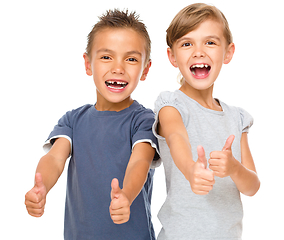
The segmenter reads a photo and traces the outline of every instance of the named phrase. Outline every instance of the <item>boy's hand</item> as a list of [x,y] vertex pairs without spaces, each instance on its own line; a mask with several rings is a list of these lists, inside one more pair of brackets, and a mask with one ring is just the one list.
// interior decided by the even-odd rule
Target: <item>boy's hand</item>
[[209,168],[213,171],[215,176],[222,178],[229,176],[234,172],[235,165],[236,159],[233,157],[231,147],[235,137],[234,135],[230,135],[228,139],[226,141],[225,145],[222,150],[223,151],[214,151],[210,153],[209,166]]
[[126,195],[123,191],[119,186],[119,181],[115,177],[112,181],[111,186],[112,187],[111,194],[111,201],[109,209],[111,218],[115,224],[120,224],[124,223],[128,221],[130,217],[130,203]]
[[198,146],[197,148],[198,158],[197,160],[191,169],[189,176],[189,183],[190,181],[192,191],[196,194],[200,195],[204,195],[208,194],[210,190],[212,190],[213,186],[215,182],[214,178],[214,174],[210,170],[206,169],[207,165],[207,160],[205,156],[205,152],[203,147],[202,146]]
[[37,217],[41,217],[43,214],[46,201],[46,195],[47,193],[45,185],[43,184],[42,177],[40,173],[36,173],[35,178],[35,185],[30,191],[26,193],[25,198],[25,203],[28,213],[32,216]]

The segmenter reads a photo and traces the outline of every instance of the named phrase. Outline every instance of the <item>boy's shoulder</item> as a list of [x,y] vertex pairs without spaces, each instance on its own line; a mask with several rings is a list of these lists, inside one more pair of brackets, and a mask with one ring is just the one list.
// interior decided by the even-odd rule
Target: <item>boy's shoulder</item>
[[136,101],[134,101],[132,105],[129,107],[118,112],[114,111],[99,111],[96,109],[94,104],[87,104],[67,112],[65,115],[68,119],[72,121],[87,117],[101,118],[101,119],[105,118],[109,118],[109,117],[118,119],[123,118],[123,119],[127,116],[128,119],[137,119],[154,118],[154,114],[152,110],[144,107],[144,106]]
[[153,111],[150,109],[145,107],[141,104],[138,101],[134,100],[133,104],[129,107],[132,112],[133,110],[134,114],[138,114],[145,113],[153,114]]

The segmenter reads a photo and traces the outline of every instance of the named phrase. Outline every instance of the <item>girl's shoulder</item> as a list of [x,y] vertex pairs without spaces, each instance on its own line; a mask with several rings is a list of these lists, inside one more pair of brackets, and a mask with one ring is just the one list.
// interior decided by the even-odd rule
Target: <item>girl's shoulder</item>
[[250,127],[253,125],[254,120],[250,113],[249,113],[244,109],[243,108],[229,105],[219,100],[220,103],[222,107],[223,111],[226,115],[230,115],[233,119],[237,120],[241,126],[242,130],[242,132],[248,132]]
[[184,104],[184,99],[182,99],[182,95],[181,95],[179,90],[177,90],[173,92],[167,91],[161,92],[155,102],[155,110],[156,114],[160,109],[166,106],[171,106],[177,108],[180,112],[180,110],[183,111],[182,107]]

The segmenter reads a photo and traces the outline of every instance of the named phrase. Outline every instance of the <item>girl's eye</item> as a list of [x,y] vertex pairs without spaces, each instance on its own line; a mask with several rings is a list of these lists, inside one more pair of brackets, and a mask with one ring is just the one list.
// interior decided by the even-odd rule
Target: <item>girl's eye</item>
[[215,43],[211,41],[209,41],[205,44],[208,45],[215,45]]
[[185,43],[181,46],[183,47],[187,47],[192,46],[192,44],[187,42],[188,43]]

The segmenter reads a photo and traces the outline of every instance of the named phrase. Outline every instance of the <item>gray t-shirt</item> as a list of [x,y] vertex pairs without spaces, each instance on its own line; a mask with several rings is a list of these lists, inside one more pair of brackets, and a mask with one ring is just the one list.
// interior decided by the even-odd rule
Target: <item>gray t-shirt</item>
[[239,161],[241,161],[241,148],[240,144],[242,133],[247,132],[253,122],[252,118],[247,112],[240,108],[229,106],[224,103],[219,101],[223,111],[216,111],[205,108],[182,92],[178,90],[174,92],[162,92],[155,103],[156,120],[153,126],[153,131],[158,139],[160,148],[160,154],[165,170],[167,193],[167,197],[158,215],[162,225],[162,229],[158,237],[159,240],[169,239],[170,240],[177,240],[226,239],[241,239],[242,227],[243,210],[239,192],[235,184],[230,177],[223,178],[215,177],[215,183],[212,190],[206,195],[197,195],[191,191],[190,184],[176,166],[172,158],[167,144],[164,138],[158,135],[156,130],[158,122],[158,116],[160,109],[166,106],[171,106],[177,109],[181,115],[185,126],[187,130],[192,150],[193,160],[197,161],[197,145],[203,145],[208,160],[211,151],[221,151],[227,139],[232,133],[236,136],[232,146],[233,156]]

